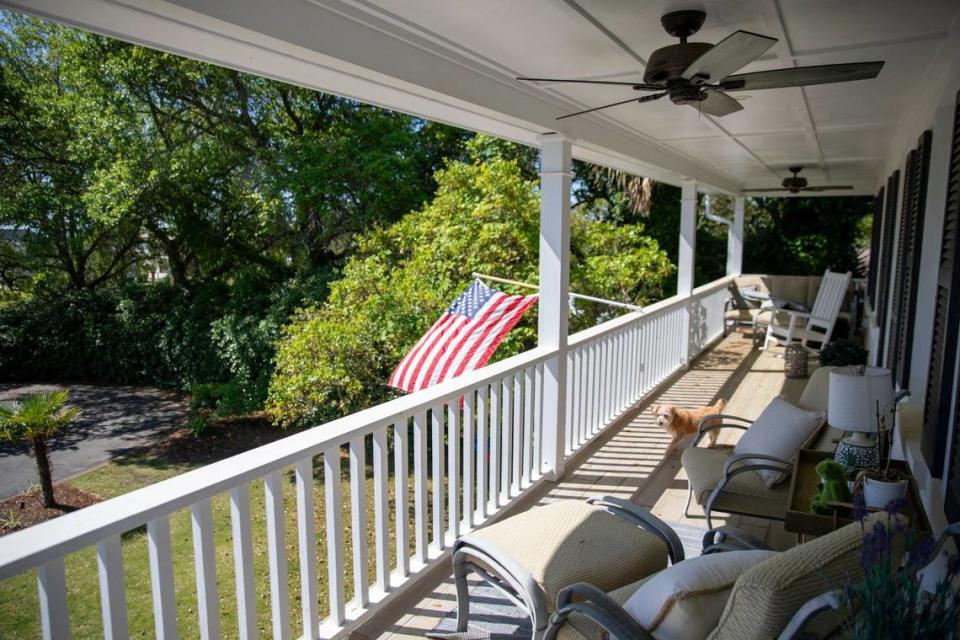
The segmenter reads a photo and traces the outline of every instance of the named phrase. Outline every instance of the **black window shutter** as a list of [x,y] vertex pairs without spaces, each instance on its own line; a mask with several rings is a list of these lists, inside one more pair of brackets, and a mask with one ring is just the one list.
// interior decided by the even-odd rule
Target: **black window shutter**
[[898,253],[897,281],[895,291],[893,320],[897,329],[892,333],[894,340],[890,353],[892,359],[891,366],[896,382],[902,390],[908,388],[911,369],[911,359],[916,315],[917,293],[926,202],[926,191],[929,172],[929,162],[932,140],[932,132],[928,130],[921,135],[910,167],[909,189],[904,191],[905,205],[900,226],[901,232]]
[[912,216],[912,197],[915,167],[917,154],[915,150],[911,150],[908,154],[905,162],[901,206],[897,221],[898,229],[896,250],[892,266],[893,272],[893,296],[890,307],[890,327],[885,351],[886,357],[883,366],[895,371],[898,361],[897,341],[900,334],[901,324],[902,297],[904,285],[904,275],[909,227]]
[[896,205],[898,197],[900,173],[898,169],[887,179],[886,194],[884,209],[878,272],[878,287],[876,312],[879,326],[875,365],[884,367],[886,326],[890,283],[893,261],[894,223],[896,219]]
[[885,191],[882,186],[874,201],[868,273],[867,298],[868,303],[871,309],[876,309],[876,290],[879,267],[879,259],[883,212],[884,196]]
[[[958,260],[958,230],[960,226],[960,93],[958,93],[952,137],[947,190],[936,292],[932,341],[924,406],[924,418],[921,443],[921,449],[932,476],[942,478],[950,423],[951,401],[956,380],[955,362],[958,331],[960,324],[960,266]],[[946,502],[954,506],[954,521],[960,514],[960,453],[959,430],[955,429]]]

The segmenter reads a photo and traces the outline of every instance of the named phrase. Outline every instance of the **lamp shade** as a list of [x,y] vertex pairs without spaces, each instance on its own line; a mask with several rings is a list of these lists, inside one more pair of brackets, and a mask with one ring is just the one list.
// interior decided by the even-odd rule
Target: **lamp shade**
[[893,392],[892,376],[889,370],[876,367],[863,367],[861,372],[860,367],[840,367],[831,371],[829,378],[829,391],[828,420],[831,426],[845,431],[868,432],[877,432],[877,409],[886,414],[888,428],[892,428]]

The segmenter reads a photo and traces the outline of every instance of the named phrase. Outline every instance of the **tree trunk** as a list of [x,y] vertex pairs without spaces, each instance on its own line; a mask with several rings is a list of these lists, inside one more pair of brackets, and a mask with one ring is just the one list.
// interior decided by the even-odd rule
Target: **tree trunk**
[[49,456],[46,441],[42,438],[33,438],[32,443],[42,490],[43,499],[43,503],[46,508],[51,508],[56,505],[55,501]]

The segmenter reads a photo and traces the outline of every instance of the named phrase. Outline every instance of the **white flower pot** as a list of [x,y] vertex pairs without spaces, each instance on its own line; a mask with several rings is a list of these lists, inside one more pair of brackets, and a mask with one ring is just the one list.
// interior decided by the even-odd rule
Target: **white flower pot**
[[903,498],[905,496],[907,487],[907,480],[901,480],[889,482],[872,479],[868,477],[864,479],[864,499],[867,507],[881,509],[885,507],[889,502]]

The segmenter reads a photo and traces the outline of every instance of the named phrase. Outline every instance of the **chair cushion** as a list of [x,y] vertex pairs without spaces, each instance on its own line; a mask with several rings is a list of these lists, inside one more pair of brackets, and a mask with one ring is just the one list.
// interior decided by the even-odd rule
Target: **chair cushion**
[[[789,491],[789,483],[781,483],[769,488],[758,472],[749,471],[737,475],[730,479],[724,490],[715,502],[713,508],[720,511],[739,513],[783,520],[786,510]],[[711,493],[722,478],[724,464],[732,454],[732,450],[723,448],[712,448],[690,447],[683,451],[681,461],[697,503],[704,507]]]
[[[826,535],[779,554],[746,571],[736,582],[717,627],[710,636],[710,640],[759,640],[777,637],[796,612],[806,601],[829,590],[841,588],[851,580],[858,580],[863,576],[860,555],[863,537],[862,523],[856,522]],[[837,627],[840,613],[820,615],[812,629],[815,633]],[[870,516],[864,524],[868,531],[879,522],[886,523],[889,516],[881,512]],[[903,516],[897,516],[901,523],[905,523]]]
[[648,579],[624,604],[624,609],[658,640],[696,640],[706,638],[717,625],[735,581],[748,569],[778,553],[773,551],[746,550],[714,554],[687,559],[662,571]]
[[[806,411],[792,404],[781,396],[773,399],[739,440],[734,450],[734,454],[760,454],[773,456],[785,460],[792,460],[801,448],[815,433],[825,420],[825,413],[818,411]],[[786,478],[789,474],[771,470],[761,470],[757,472],[764,480],[769,488]],[[760,464],[765,461],[757,460]]]
[[604,591],[610,591],[657,572],[667,566],[667,546],[660,538],[599,507],[580,500],[569,500],[534,508],[477,530],[462,538],[467,543],[476,542],[508,556],[527,571],[533,579],[544,591],[548,611],[554,611],[557,590],[576,582],[587,582]]

